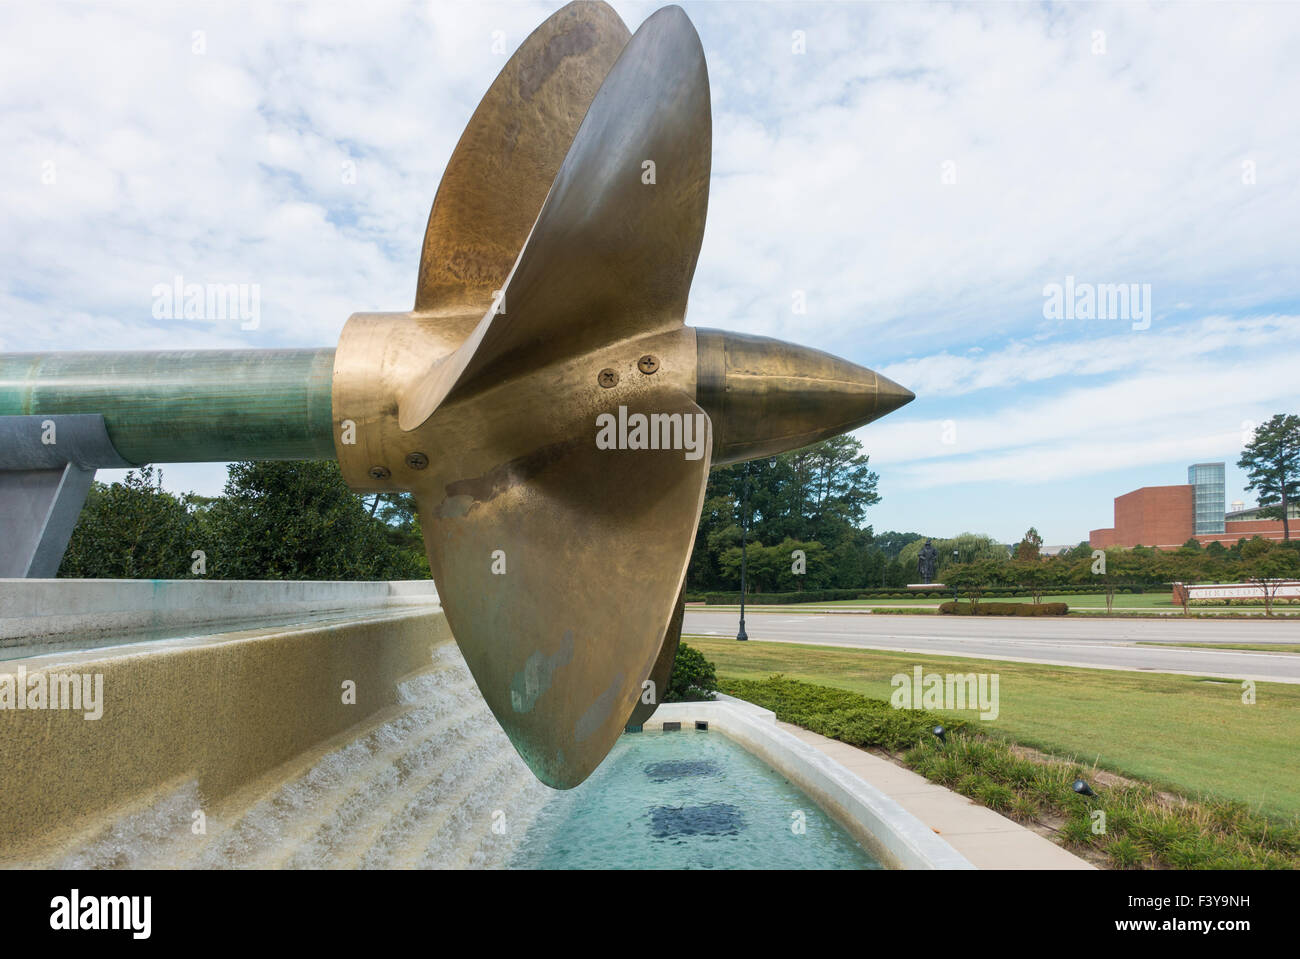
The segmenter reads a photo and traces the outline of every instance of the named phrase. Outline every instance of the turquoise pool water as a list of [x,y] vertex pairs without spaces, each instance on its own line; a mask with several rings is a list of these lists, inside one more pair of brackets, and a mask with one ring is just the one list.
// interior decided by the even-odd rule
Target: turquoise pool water
[[599,769],[582,786],[557,794],[539,813],[510,862],[512,868],[573,869],[876,869],[883,867],[813,801],[776,771],[718,732],[687,731],[625,734]]

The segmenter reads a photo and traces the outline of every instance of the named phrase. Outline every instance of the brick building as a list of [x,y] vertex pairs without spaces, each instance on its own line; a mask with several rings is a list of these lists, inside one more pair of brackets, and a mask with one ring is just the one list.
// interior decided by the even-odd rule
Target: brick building
[[[1092,548],[1147,546],[1176,549],[1193,537],[1203,545],[1218,541],[1229,547],[1240,539],[1258,535],[1267,539],[1282,540],[1283,525],[1280,519],[1259,519],[1258,509],[1246,509],[1230,512],[1224,510],[1224,463],[1201,463],[1188,468],[1189,482],[1184,485],[1144,487],[1114,498],[1114,527],[1091,530],[1088,542]],[[1300,539],[1300,506],[1294,506],[1288,514],[1293,533]]]

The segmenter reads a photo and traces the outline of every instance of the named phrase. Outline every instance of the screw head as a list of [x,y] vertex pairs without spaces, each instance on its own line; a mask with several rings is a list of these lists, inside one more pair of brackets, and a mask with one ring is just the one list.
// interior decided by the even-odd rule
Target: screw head
[[424,470],[429,464],[429,460],[426,454],[419,452],[409,452],[405,458],[405,462],[408,467],[413,470]]
[[605,368],[600,371],[597,378],[600,386],[604,388],[611,388],[617,384],[619,380],[619,374],[613,368]]
[[659,360],[653,355],[647,354],[638,359],[638,368],[643,374],[650,375],[654,374],[659,368]]
[[386,467],[378,465],[369,469],[369,476],[375,480],[387,480],[391,475],[391,471]]

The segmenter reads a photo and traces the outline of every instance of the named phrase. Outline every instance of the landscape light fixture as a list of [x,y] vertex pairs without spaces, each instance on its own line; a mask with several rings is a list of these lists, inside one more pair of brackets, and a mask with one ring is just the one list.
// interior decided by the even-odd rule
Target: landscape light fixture
[[1097,796],[1084,779],[1078,778],[1073,782],[1072,787],[1073,791],[1080,795],[1091,797]]
[[742,503],[741,526],[742,530],[741,557],[740,605],[738,633],[736,637],[737,641],[747,641],[748,637],[745,625],[745,604],[747,584],[747,540],[748,524],[749,467],[747,462],[744,469],[744,477],[742,483]]
[[932,730],[933,735],[938,738],[940,742],[946,744],[946,729],[941,725],[935,725]]

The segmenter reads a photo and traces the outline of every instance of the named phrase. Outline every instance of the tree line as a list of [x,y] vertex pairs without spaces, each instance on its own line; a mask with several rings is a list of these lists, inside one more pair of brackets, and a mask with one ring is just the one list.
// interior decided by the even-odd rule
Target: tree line
[[[406,579],[430,575],[414,500],[410,494],[357,495],[347,487],[335,462],[294,461],[233,463],[222,496],[176,495],[162,489],[162,471],[149,465],[128,473],[123,482],[93,485],[60,568],[61,576],[113,578],[338,579]],[[918,580],[917,557],[926,537],[917,532],[875,531],[865,521],[868,508],[879,502],[878,479],[856,438],[844,435],[771,458],[715,469],[710,474],[685,586],[692,593],[739,590],[744,541],[747,586],[754,593],[903,587]],[[1042,588],[1099,583],[1094,553],[1085,542],[1057,557],[1040,560],[1041,537],[1032,527],[1013,549],[977,532],[932,539],[938,553],[937,580]],[[1280,576],[1298,575],[1293,552],[1281,553],[1263,539],[1203,549],[1193,540],[1178,551],[1108,550],[1105,563],[1110,583],[1122,576],[1135,585],[1241,579],[1273,570]],[[1278,413],[1255,431],[1239,462],[1265,513],[1283,516],[1300,498],[1300,416]]]
[[[878,534],[864,522],[867,508],[879,502],[878,478],[857,440],[847,434],[771,458],[715,469],[710,475],[686,582],[688,593],[739,590],[743,539],[747,588],[754,593],[903,586],[917,580],[917,558],[923,539],[920,533],[889,531]],[[990,537],[966,532],[957,538],[937,540],[941,569],[953,560],[954,549],[960,562],[1006,554],[1006,549]]]
[[123,482],[93,484],[69,543],[58,575],[65,577],[177,579],[182,578],[361,580],[429,578],[429,571],[413,497],[384,494],[363,499],[347,487],[335,462],[293,461],[233,463],[221,497],[171,493],[162,488],[163,471],[149,465],[128,472]]
[[[421,579],[430,575],[413,495],[358,496],[345,485],[336,462],[234,462],[222,495],[175,494],[163,489],[163,470],[150,465],[128,472],[123,482],[93,484],[64,557],[60,576],[98,578],[352,579]],[[862,523],[867,508],[879,501],[876,477],[856,440],[844,435],[799,451],[714,471],[709,477],[703,513],[688,574],[688,588],[739,588],[743,505],[748,505],[747,561],[751,589],[788,589],[906,583],[915,579],[915,533],[875,533]],[[963,557],[973,558],[996,546],[987,537],[962,537]],[[805,574],[791,573],[791,553],[803,550]]]
[[1117,589],[1166,587],[1173,583],[1234,583],[1257,584],[1261,589],[1260,597],[1270,609],[1280,581],[1300,578],[1300,541],[1270,541],[1257,536],[1227,546],[1215,541],[1204,547],[1193,537],[1177,550],[1163,550],[1140,545],[1129,549],[1114,547],[1104,550],[1093,549],[1085,542],[1053,557],[1041,558],[1036,547],[1022,539],[1013,558],[980,560],[955,566],[945,578],[945,586],[953,587],[977,604],[983,592],[1008,588],[1025,589],[1038,602],[1046,591],[1074,588],[1106,593],[1109,605]]

